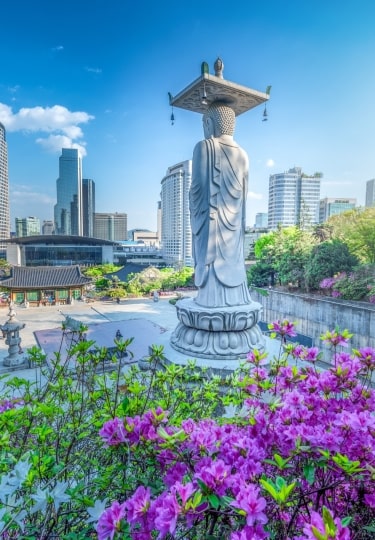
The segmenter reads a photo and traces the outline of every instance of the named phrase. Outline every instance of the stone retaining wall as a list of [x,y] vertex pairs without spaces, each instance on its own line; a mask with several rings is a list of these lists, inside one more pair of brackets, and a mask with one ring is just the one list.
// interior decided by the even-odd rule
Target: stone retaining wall
[[375,347],[375,305],[359,302],[347,302],[329,298],[321,298],[269,289],[265,292],[269,293],[265,297],[256,290],[251,291],[252,299],[262,304],[263,308],[262,321],[269,323],[278,319],[287,319],[296,323],[297,332],[312,338],[314,346],[322,348],[324,352],[324,360],[329,361],[331,355],[328,347],[324,347],[319,339],[321,334],[334,329],[336,325],[341,329],[347,329],[354,334],[350,342],[352,348],[368,347]]

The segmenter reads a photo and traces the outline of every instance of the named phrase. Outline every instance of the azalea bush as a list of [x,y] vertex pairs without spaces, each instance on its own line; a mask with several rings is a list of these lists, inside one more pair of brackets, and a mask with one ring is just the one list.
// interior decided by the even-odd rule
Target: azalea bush
[[31,362],[39,367],[35,381],[6,376],[1,376],[0,415],[0,539],[9,539],[71,539],[96,538],[95,524],[107,501],[134,488],[139,481],[157,481],[146,453],[142,451],[132,457],[132,465],[128,466],[128,450],[111,454],[103,444],[99,431],[107,420],[114,418],[126,410],[131,414],[144,414],[147,409],[156,409],[160,404],[170,410],[170,418],[177,423],[190,416],[212,416],[220,402],[218,381],[199,371],[192,364],[182,369],[174,365],[159,367],[164,360],[160,348],[154,347],[146,363],[149,369],[142,372],[132,360],[131,340],[115,339],[113,350],[96,347],[94,342],[84,338],[86,329],[83,325],[78,328],[66,354],[63,345],[67,338],[62,338],[61,346],[47,366],[44,353],[35,347],[28,351]]
[[320,288],[331,296],[348,300],[366,300],[371,303],[375,303],[375,264],[370,265],[364,265],[357,268],[353,272],[349,273],[342,272],[332,277],[324,278],[320,283]]
[[[185,367],[167,364],[161,347],[154,347],[143,372],[132,361],[130,340],[116,343],[127,366],[121,370],[118,353],[113,359],[115,370],[110,374],[101,372],[108,363],[108,354],[85,341],[79,341],[70,351],[66,362],[57,354],[52,372],[31,384],[16,377],[6,383],[0,411],[0,538],[132,540],[170,539],[209,540],[256,540],[268,538],[278,540],[370,540],[375,535],[375,394],[371,387],[375,364],[375,349],[368,347],[349,351],[350,332],[336,328],[325,333],[321,340],[332,347],[332,366],[328,369],[319,369],[320,352],[317,347],[308,348],[288,340],[297,334],[291,321],[276,321],[268,328],[280,345],[280,354],[271,359],[262,351],[252,350],[235,373],[224,378],[199,370],[192,361]],[[43,354],[35,350],[31,352],[43,371]],[[72,358],[76,361],[75,376],[67,369]]]

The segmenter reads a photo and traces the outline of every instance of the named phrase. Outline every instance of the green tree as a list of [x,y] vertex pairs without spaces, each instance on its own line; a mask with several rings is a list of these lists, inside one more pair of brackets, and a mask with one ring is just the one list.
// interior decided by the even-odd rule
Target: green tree
[[333,227],[333,237],[344,241],[348,246],[352,254],[356,255],[363,263],[375,263],[375,207],[371,207],[364,209],[356,209],[331,217],[327,223]]
[[350,272],[359,262],[357,257],[351,254],[346,243],[336,239],[337,240],[327,241],[314,246],[306,263],[305,275],[307,287],[311,289],[318,289],[321,281],[327,277],[332,277],[336,274],[342,272]]
[[257,260],[264,260],[268,255],[271,247],[272,249],[276,241],[276,232],[270,232],[270,233],[263,235],[257,239],[254,245],[254,253]]
[[247,281],[249,286],[259,287],[263,287],[274,284],[274,277],[275,271],[273,266],[263,261],[259,261],[257,264],[251,265],[247,271]]
[[297,227],[289,227],[287,228],[279,229],[276,234],[276,240],[272,249],[273,265],[277,273],[280,284],[285,285],[293,285],[299,288],[305,288],[305,267],[311,251],[315,243],[314,237],[311,232],[305,231]]

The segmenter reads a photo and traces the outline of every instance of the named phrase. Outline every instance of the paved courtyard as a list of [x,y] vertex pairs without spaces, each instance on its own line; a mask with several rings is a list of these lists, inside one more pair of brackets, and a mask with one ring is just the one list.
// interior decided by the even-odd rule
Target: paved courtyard
[[[25,324],[25,328],[19,332],[22,339],[21,346],[24,352],[32,346],[40,346],[48,356],[59,350],[63,336],[62,329],[62,324],[68,316],[88,326],[87,339],[94,339],[99,346],[112,346],[116,333],[119,329],[124,339],[135,338],[130,348],[136,360],[147,355],[149,346],[153,344],[163,344],[166,340],[177,324],[176,309],[167,299],[163,299],[156,303],[151,299],[124,300],[119,304],[112,301],[98,301],[91,303],[77,302],[73,305],[36,307],[26,309],[21,307],[15,306],[17,320]],[[8,347],[2,337],[0,343],[0,366],[8,353]],[[8,318],[8,308],[1,308],[0,313],[0,324],[5,324]],[[29,377],[33,369],[14,371],[13,375]]]
[[[92,339],[100,346],[112,347],[118,329],[121,333],[124,339],[134,338],[129,350],[134,356],[133,360],[139,360],[148,355],[150,345],[163,345],[166,358],[176,363],[185,364],[190,358],[174,350],[169,343],[170,337],[178,322],[175,306],[169,303],[168,298],[161,298],[157,303],[148,298],[124,300],[119,304],[113,301],[96,301],[92,303],[77,302],[73,305],[61,306],[50,306],[27,308],[15,307],[16,317],[21,323],[25,323],[25,328],[19,332],[22,339],[21,346],[24,352],[32,346],[39,346],[49,357],[61,349],[63,339],[62,324],[68,316],[88,326],[87,339]],[[198,359],[197,363],[201,366],[223,370],[229,372],[238,367],[240,361],[217,361]],[[12,371],[9,375],[35,380],[35,368]],[[0,373],[4,374],[3,361],[8,354],[8,348],[4,339],[0,339]],[[8,308],[1,308],[0,313],[0,324],[4,324],[7,320]],[[276,344],[268,340],[267,347],[271,354],[277,354]]]

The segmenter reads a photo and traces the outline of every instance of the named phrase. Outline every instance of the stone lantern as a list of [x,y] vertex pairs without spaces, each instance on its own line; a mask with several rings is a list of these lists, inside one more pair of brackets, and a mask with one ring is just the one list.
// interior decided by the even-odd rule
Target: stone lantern
[[20,330],[24,328],[26,324],[19,322],[16,318],[16,313],[12,302],[9,307],[8,318],[7,322],[3,325],[0,325],[0,330],[2,331],[5,342],[8,346],[8,356],[3,360],[3,365],[7,367],[15,367],[23,365],[24,361],[24,358],[22,354],[21,343],[21,338],[19,334]]

